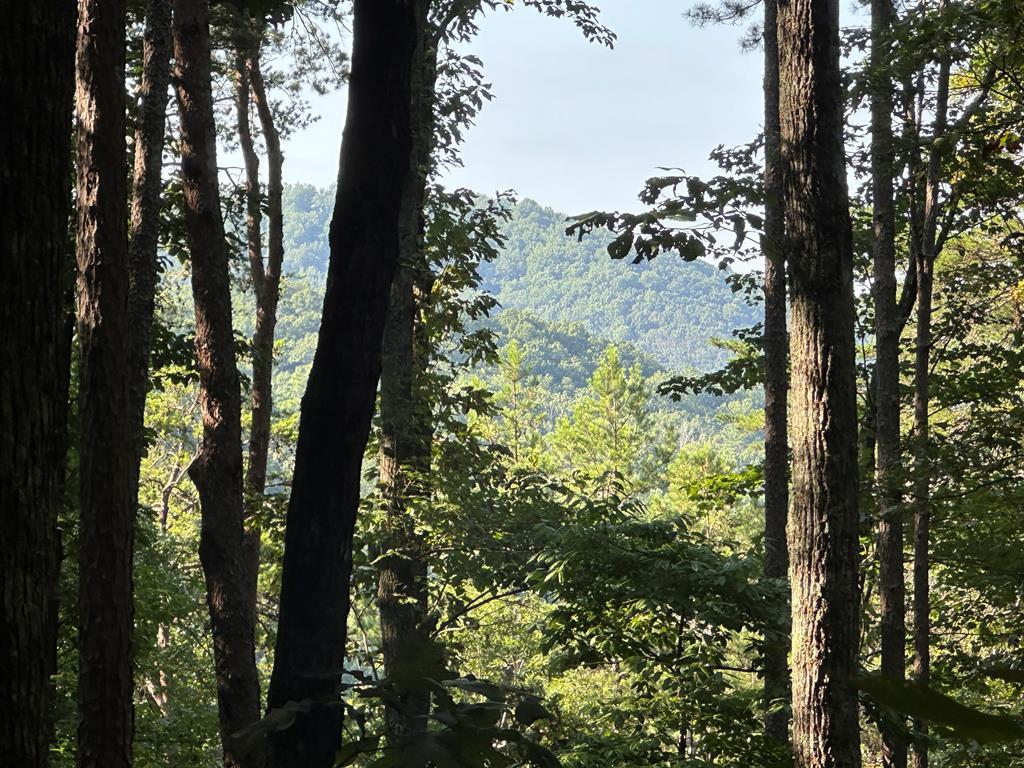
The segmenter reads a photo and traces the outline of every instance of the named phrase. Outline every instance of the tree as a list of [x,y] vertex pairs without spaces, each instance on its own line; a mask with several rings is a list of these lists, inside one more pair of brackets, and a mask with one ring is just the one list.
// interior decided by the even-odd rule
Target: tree
[[272,737],[274,767],[332,765],[339,744],[341,712],[336,698],[343,668],[354,528],[359,501],[361,463],[369,433],[381,363],[381,345],[390,288],[399,255],[400,218],[411,172],[413,73],[425,46],[426,1],[356,0],[353,10],[353,50],[347,114],[330,236],[331,254],[323,314],[315,357],[303,401],[287,522],[278,632],[268,705],[272,710],[297,701],[311,709]]
[[[891,0],[873,0],[871,35],[871,164],[873,219],[873,293],[875,316],[874,420],[875,464],[874,473],[878,532],[879,587],[881,622],[881,671],[889,678],[901,682],[905,677],[905,646],[906,642],[903,525],[900,488],[902,459],[900,441],[899,343],[902,326],[896,292],[896,237],[894,187],[894,139],[892,131],[893,89],[888,67],[893,10]],[[905,768],[907,757],[906,743],[898,727],[886,723],[883,727],[883,763],[886,768]]]
[[68,0],[43,3],[4,2],[0,40],[0,99],[5,106],[5,117],[0,123],[0,291],[0,421],[0,518],[6,542],[0,549],[0,754],[14,765],[36,768],[47,766],[53,725],[51,676],[56,666],[58,547],[57,519],[65,467],[67,407],[70,338],[65,299],[70,265],[67,260],[71,113],[74,78],[74,3]]
[[[256,301],[255,327],[252,339],[251,421],[245,481],[246,511],[245,552],[249,576],[250,603],[255,614],[260,554],[260,527],[258,513],[263,504],[266,487],[273,405],[273,354],[284,252],[282,198],[282,176],[284,157],[281,147],[280,132],[267,95],[261,63],[263,23],[250,18],[243,8],[238,12],[235,47],[236,108],[239,142],[245,162],[246,241],[251,278]],[[262,201],[258,157],[250,123],[250,106],[255,104],[266,148],[269,169],[266,199],[268,217],[267,258],[264,264],[262,221]]]
[[144,452],[144,418],[146,395],[150,387],[149,364],[158,270],[158,254],[163,158],[171,58],[171,0],[150,0],[146,11],[139,110],[135,131],[134,157],[129,226],[128,266],[129,276],[128,310],[130,333],[130,411],[132,438],[136,453],[133,468],[135,474],[133,485],[138,496],[139,464]]
[[783,191],[792,312],[791,329],[793,487],[789,526],[790,572],[792,589],[793,747],[798,768],[856,768],[860,763],[858,707],[853,681],[858,665],[858,487],[852,255],[852,233],[848,207],[843,137],[844,125],[839,50],[838,4],[826,0],[791,0],[779,6],[778,25]]
[[199,493],[202,518],[200,556],[206,581],[216,668],[220,730],[226,766],[248,766],[256,763],[236,750],[233,735],[259,719],[260,690],[255,666],[254,621],[247,566],[243,550],[243,512],[240,384],[235,358],[228,261],[217,179],[216,140],[212,98],[208,0],[175,0],[173,29],[180,128],[181,169],[195,310],[195,351],[199,374],[203,437],[198,454],[188,472]]
[[125,49],[126,11],[124,2],[79,1],[76,68],[77,182],[78,339],[81,345],[79,379],[80,444],[78,453],[80,486],[79,563],[79,693],[78,766],[125,768],[131,765],[133,672],[132,657],[133,616],[132,575],[136,497],[136,443],[130,409],[129,261],[128,257],[125,122]]
[[[764,454],[764,544],[765,552],[764,575],[769,578],[783,580],[787,578],[789,561],[786,538],[789,498],[788,402],[789,367],[786,301],[786,270],[785,231],[779,115],[779,59],[777,26],[778,0],[764,0],[764,108],[765,112],[764,225],[762,241],[764,253],[764,395],[765,399]],[[780,637],[776,643],[766,643],[764,654],[765,733],[778,743],[787,743],[789,738],[789,716],[786,703],[789,698],[788,638]]]

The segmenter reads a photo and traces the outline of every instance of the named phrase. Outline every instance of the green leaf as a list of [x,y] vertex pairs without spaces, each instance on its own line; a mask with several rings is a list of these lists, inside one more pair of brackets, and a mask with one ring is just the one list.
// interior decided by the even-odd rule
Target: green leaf
[[861,677],[856,682],[856,686],[870,695],[880,704],[907,715],[948,729],[954,738],[986,743],[1024,739],[1024,724],[1015,718],[983,712],[964,705],[952,698],[918,683],[898,681],[876,675]]

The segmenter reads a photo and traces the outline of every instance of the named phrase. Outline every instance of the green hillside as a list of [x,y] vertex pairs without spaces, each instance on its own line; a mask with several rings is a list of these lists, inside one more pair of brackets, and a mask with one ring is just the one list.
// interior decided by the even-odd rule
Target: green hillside
[[[745,304],[724,282],[722,273],[711,265],[664,256],[651,263],[636,265],[610,259],[605,249],[607,239],[592,234],[579,242],[564,234],[566,216],[529,200],[521,201],[505,228],[508,243],[497,261],[483,266],[484,288],[495,295],[504,311],[514,310],[519,314],[508,318],[510,324],[522,325],[524,317],[552,338],[563,336],[565,345],[593,342],[627,344],[648,358],[650,363],[671,371],[691,369],[708,370],[723,363],[728,354],[708,343],[711,337],[728,337],[732,329],[757,322],[758,310]],[[327,236],[333,193],[306,185],[291,185],[285,190],[286,268],[291,272],[324,271],[328,257]],[[565,372],[548,371],[556,382],[566,377],[582,383],[591,371],[569,367]],[[665,313],[666,303],[683,310]],[[559,362],[548,360],[545,367],[558,367]]]

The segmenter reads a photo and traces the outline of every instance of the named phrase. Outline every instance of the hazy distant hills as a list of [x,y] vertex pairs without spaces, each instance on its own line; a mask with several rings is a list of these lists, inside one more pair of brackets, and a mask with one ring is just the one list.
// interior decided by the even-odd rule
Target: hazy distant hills
[[[758,310],[745,304],[724,282],[722,272],[704,262],[686,262],[667,254],[650,263],[638,265],[610,259],[605,249],[607,239],[593,234],[579,242],[565,235],[565,215],[526,199],[517,204],[512,220],[506,226],[507,245],[498,260],[483,267],[484,287],[495,295],[504,310],[517,310],[498,326],[513,324],[524,330],[524,321],[551,336],[563,336],[570,345],[574,336],[627,344],[668,370],[709,369],[721,363],[727,355],[709,344],[710,337],[728,337],[732,329],[753,324],[758,318]],[[288,185],[284,195],[287,270],[325,270],[328,252],[327,233],[333,201],[333,193],[306,185]]]

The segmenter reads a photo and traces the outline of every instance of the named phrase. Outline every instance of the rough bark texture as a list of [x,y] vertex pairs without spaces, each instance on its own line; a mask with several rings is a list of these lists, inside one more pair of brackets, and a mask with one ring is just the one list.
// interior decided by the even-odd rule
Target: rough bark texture
[[[939,196],[942,171],[940,142],[945,137],[948,117],[950,61],[947,53],[939,64],[932,147],[929,155],[925,183],[917,275],[917,319],[915,352],[913,409],[914,413],[914,522],[913,611],[914,679],[925,686],[930,680],[930,548],[929,544],[931,517],[929,459],[928,461],[932,298],[933,294],[933,271],[938,249]],[[929,759],[927,743],[923,740],[915,743],[912,761],[914,768],[928,768]],[[926,731],[924,723],[916,723],[917,730]]]
[[136,494],[129,380],[131,371],[129,354],[127,192],[125,124],[125,47],[126,13],[124,0],[79,0],[76,69],[77,157],[77,296],[80,351],[79,396],[80,429],[79,462],[80,491],[79,556],[79,713],[77,765],[84,767],[126,768],[132,764],[133,694],[132,636],[133,632],[132,566]]
[[200,376],[200,407],[204,432],[199,453],[188,472],[199,493],[201,510],[200,557],[206,581],[218,691],[219,724],[226,766],[252,766],[258,759],[241,755],[234,747],[232,735],[259,719],[259,691],[254,652],[254,619],[248,595],[248,572],[243,549],[243,507],[240,409],[241,397],[234,350],[227,252],[220,206],[216,162],[216,141],[211,88],[207,0],[175,0],[173,28],[181,134],[182,174],[190,252],[196,328],[195,347]]
[[857,671],[858,625],[858,485],[851,230],[844,160],[842,93],[839,64],[838,4],[833,0],[787,0],[779,5],[780,106],[785,222],[791,298],[790,355],[792,370],[792,410],[793,486],[789,525],[790,571],[792,587],[793,745],[797,768],[856,768],[860,763],[857,695],[851,682]]
[[[786,282],[785,235],[779,114],[779,64],[777,31],[778,0],[765,0],[764,8],[765,206],[764,240],[765,266],[764,288],[765,410],[765,506],[764,514],[765,577],[782,581],[787,579],[789,562],[786,534],[789,499],[788,400],[788,341],[786,307]],[[789,631],[765,643],[765,732],[767,737],[779,743],[787,743],[789,739],[789,708],[790,688],[788,660]]]
[[130,406],[136,455],[134,464],[136,493],[138,481],[138,463],[143,454],[145,401],[149,386],[149,360],[155,293],[158,277],[157,258],[162,180],[162,160],[164,147],[171,51],[171,0],[149,0],[143,44],[143,67],[139,90],[139,115],[135,130],[134,162],[129,221],[129,287],[128,308],[131,337],[130,346],[131,363]]
[[418,65],[412,75],[411,172],[404,192],[399,227],[399,260],[392,286],[383,337],[380,391],[380,444],[379,477],[386,518],[381,550],[384,554],[378,565],[378,602],[382,652],[386,675],[397,683],[399,704],[385,709],[388,737],[393,746],[426,729],[430,703],[429,692],[417,680],[428,674],[432,660],[430,629],[425,623],[427,612],[427,565],[421,539],[416,533],[412,507],[428,493],[432,440],[431,408],[422,385],[428,354],[419,321],[420,301],[429,295],[432,278],[423,249],[424,207],[434,133],[434,91],[437,73],[437,47],[426,34],[417,53]]
[[0,313],[0,507],[0,526],[5,540],[0,549],[0,752],[3,761],[20,768],[46,767],[52,731],[52,675],[55,670],[58,543],[56,523],[65,463],[68,353],[64,313],[64,296],[70,269],[67,247],[68,234],[71,114],[74,73],[75,3],[71,0],[32,3],[3,1],[0,31],[0,100],[5,112],[0,124]]
[[300,714],[292,726],[274,735],[272,763],[276,766],[319,768],[331,765],[340,741],[341,708],[336,705],[345,652],[353,535],[359,499],[361,465],[372,417],[381,362],[382,335],[392,279],[398,258],[400,213],[410,171],[412,74],[418,42],[424,30],[427,3],[423,0],[356,0],[354,5],[352,66],[334,214],[330,231],[331,253],[319,341],[302,406],[292,491],[288,511],[278,633],[268,706],[275,709],[290,701],[316,702],[308,714]]
[[[899,369],[900,326],[896,294],[894,183],[894,145],[892,128],[893,94],[892,80],[886,68],[889,61],[889,37],[893,14],[891,0],[872,0],[871,53],[871,143],[873,222],[873,283],[876,347],[874,378],[875,492],[878,523],[879,590],[881,622],[881,670],[883,675],[900,682],[905,679],[906,654],[905,593],[903,522],[900,487],[901,471]],[[907,761],[907,745],[898,728],[882,726],[883,760],[884,768],[905,768]]]

